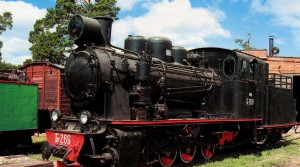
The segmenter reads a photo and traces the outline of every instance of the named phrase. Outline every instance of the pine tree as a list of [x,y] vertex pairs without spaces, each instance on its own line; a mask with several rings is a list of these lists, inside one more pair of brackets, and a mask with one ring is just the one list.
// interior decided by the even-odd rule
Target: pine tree
[[[0,16],[0,35],[9,28],[11,30],[13,26],[12,24],[13,22],[12,18],[12,14],[9,12],[5,12],[1,15]],[[1,49],[3,47],[3,43],[4,42],[0,41],[0,61],[2,60],[2,56]]]
[[56,4],[55,8],[46,9],[48,10],[44,18],[37,20],[34,25],[34,30],[30,32],[29,41],[33,44],[30,48],[32,55],[33,60],[38,61],[43,61],[47,60],[51,62],[59,64],[63,64],[63,60],[65,59],[65,54],[68,54],[74,44],[73,41],[69,40],[67,30],[68,23],[72,16],[78,14],[91,17],[103,15],[110,16],[116,19],[117,14],[120,8],[116,7],[116,0],[97,0],[93,3],[88,0],[56,0]]

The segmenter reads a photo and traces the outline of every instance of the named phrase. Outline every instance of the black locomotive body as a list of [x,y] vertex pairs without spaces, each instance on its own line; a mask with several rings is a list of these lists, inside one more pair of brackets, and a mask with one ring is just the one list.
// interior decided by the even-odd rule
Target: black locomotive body
[[292,80],[285,76],[268,74],[268,64],[258,58],[236,51],[218,48],[199,48],[188,51],[181,47],[172,47],[172,42],[166,37],[152,37],[147,39],[140,36],[129,36],[125,41],[125,49],[115,47],[110,44],[110,33],[112,26],[112,19],[105,17],[97,17],[93,19],[80,16],[76,16],[70,21],[69,28],[70,37],[74,39],[78,47],[69,57],[65,69],[65,89],[71,101],[72,115],[63,115],[56,109],[51,114],[53,127],[46,131],[48,141],[43,146],[43,158],[49,158],[50,154],[62,158],[58,165],[65,166],[94,166],[98,165],[109,166],[149,166],[155,162],[163,166],[172,166],[177,158],[182,163],[189,163],[194,159],[196,152],[200,152],[204,158],[210,159],[216,149],[248,141],[258,144],[262,144],[266,142],[275,142],[281,139],[281,134],[287,132],[292,126],[297,125],[296,118],[297,114],[292,89]]
[[222,87],[216,90],[222,93],[211,92],[214,99],[214,106],[217,113],[227,113],[236,119],[259,118],[264,118],[264,125],[275,124],[281,124],[294,122],[297,115],[295,108],[295,102],[293,96],[292,81],[292,77],[276,74],[269,74],[268,64],[258,58],[241,52],[218,48],[200,48],[189,51],[188,57],[191,57],[196,54],[201,55],[206,59],[205,61],[214,69],[220,72],[220,77],[222,81]]

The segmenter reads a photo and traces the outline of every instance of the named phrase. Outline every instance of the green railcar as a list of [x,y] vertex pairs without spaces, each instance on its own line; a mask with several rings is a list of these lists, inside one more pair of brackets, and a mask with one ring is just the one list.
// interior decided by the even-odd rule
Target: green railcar
[[[0,133],[6,133],[14,131],[19,131],[34,130],[38,129],[38,111],[37,107],[38,103],[38,88],[36,84],[30,84],[11,82],[4,81],[0,81]],[[1,134],[0,137],[1,139]]]

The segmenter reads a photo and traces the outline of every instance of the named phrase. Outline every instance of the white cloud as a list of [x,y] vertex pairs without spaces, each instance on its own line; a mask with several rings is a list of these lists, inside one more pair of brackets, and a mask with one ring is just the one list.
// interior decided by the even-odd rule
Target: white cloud
[[136,3],[141,2],[146,0],[117,0],[116,6],[120,7],[122,10],[131,10]]
[[44,9],[39,9],[31,4],[23,2],[24,1],[0,1],[0,12],[9,11],[12,13],[13,20],[14,22],[14,26],[22,26],[25,28],[32,28],[35,21],[35,20],[40,18],[44,16],[46,12],[46,10]]
[[300,1],[298,0],[263,0],[265,1],[259,0],[253,0],[251,5],[254,10],[254,11],[269,15],[271,16],[271,18],[270,23],[276,26],[279,26],[290,29],[290,34],[291,32],[292,39],[287,40],[285,41],[280,39],[278,40],[275,39],[275,42],[280,45],[289,44],[289,48],[293,47],[293,50],[299,50],[300,36]]
[[36,20],[43,17],[46,13],[46,9],[40,9],[36,7],[31,4],[20,1],[0,1],[0,14],[6,11],[8,11],[12,13],[13,22],[13,26],[12,30],[8,30],[1,34],[1,39],[4,45],[1,51],[2,53],[2,58],[6,63],[20,64],[27,58],[31,58],[31,54],[28,48],[32,45],[28,42],[29,32],[34,29],[32,28]]
[[[5,48],[4,46],[2,50],[4,55],[3,60],[8,63],[18,64],[22,64],[22,62],[26,59],[31,58],[31,55],[29,51],[29,48],[31,45],[28,41],[29,40],[25,39],[14,37],[7,38],[9,39],[4,38],[5,44]],[[29,52],[29,55],[28,53]]]
[[290,27],[291,28],[300,28],[300,1],[298,0],[265,0],[263,4],[261,0],[253,0],[252,2],[252,6],[254,10],[264,13],[269,14],[274,16],[272,22],[273,24]]
[[174,46],[177,45],[183,46],[188,48],[193,47],[207,46],[206,39],[219,37],[224,38],[229,38],[231,35],[229,31],[223,28],[220,23],[225,17],[223,12],[211,9],[203,8],[193,8],[188,0],[176,0],[172,1],[166,0],[156,1],[151,3],[147,2],[148,12],[141,16],[137,17],[133,17],[129,16],[118,20],[113,24],[112,44],[123,47],[124,39],[129,35],[141,35],[147,38],[153,36],[164,36],[170,38]]

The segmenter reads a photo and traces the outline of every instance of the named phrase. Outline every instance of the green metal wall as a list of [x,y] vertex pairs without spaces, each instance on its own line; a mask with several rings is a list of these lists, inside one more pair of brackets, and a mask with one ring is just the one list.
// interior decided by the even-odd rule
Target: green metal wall
[[31,84],[22,84],[7,82],[0,82],[0,131],[24,130],[27,129],[37,129],[38,123],[37,107],[38,103],[38,89],[37,85]]

